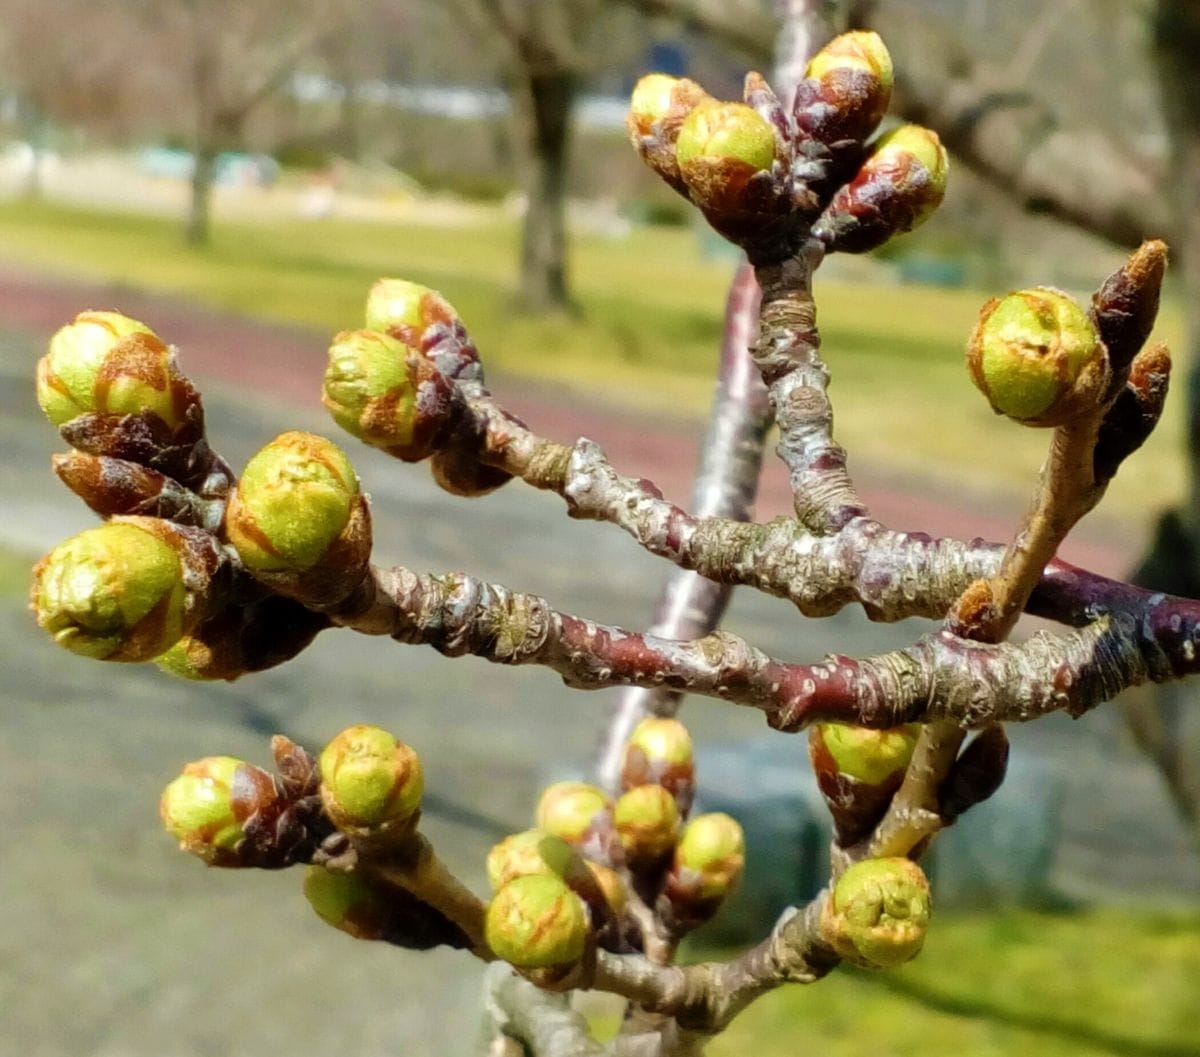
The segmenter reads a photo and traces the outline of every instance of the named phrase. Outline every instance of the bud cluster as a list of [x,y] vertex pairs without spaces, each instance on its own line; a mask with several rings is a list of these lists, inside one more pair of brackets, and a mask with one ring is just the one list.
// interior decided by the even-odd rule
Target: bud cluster
[[652,73],[639,81],[632,94],[627,126],[632,142],[645,161],[671,186],[694,202],[717,231],[746,250],[755,264],[790,256],[811,230],[831,250],[863,252],[917,226],[937,207],[945,192],[947,156],[933,131],[909,125],[868,143],[890,104],[893,82],[892,59],[877,34],[856,31],[835,38],[812,59],[789,112],[758,73],[747,76],[743,102],[717,101],[693,82]]
[[406,280],[387,278],[379,280],[368,293],[364,329],[338,333],[330,347],[322,400],[339,426],[360,440],[407,462],[429,459],[434,480],[450,493],[467,497],[485,495],[511,480],[511,475],[481,462],[477,454],[481,438],[472,436],[461,412],[459,383],[481,383],[483,376],[478,354],[457,312],[438,292]]

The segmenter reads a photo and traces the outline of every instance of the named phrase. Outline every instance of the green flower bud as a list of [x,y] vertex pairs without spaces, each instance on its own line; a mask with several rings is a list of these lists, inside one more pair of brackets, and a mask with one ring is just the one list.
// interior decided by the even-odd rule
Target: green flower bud
[[329,350],[329,364],[324,377],[322,400],[339,426],[357,438],[408,462],[423,459],[439,446],[452,416],[451,385],[429,360],[405,342],[376,329],[338,333]]
[[572,844],[579,844],[586,840],[596,827],[607,819],[612,809],[612,802],[599,788],[582,782],[566,781],[552,784],[544,790],[539,800],[536,811],[536,823],[539,829],[555,835]]
[[628,859],[634,864],[658,859],[664,856],[674,847],[680,820],[679,809],[675,799],[669,791],[660,785],[642,785],[629,790],[618,799],[614,807],[613,824]]
[[386,731],[369,725],[357,725],[342,731],[324,748],[319,759],[322,797],[328,816],[339,828],[348,831],[385,831],[404,834],[414,824],[423,793],[423,771],[420,758],[414,750]]
[[90,658],[124,661],[146,661],[166,650],[182,635],[189,618],[184,566],[176,549],[160,535],[150,531],[155,519],[132,519],[128,521],[112,521],[83,532],[59,545],[37,564],[30,598],[39,624],[61,645],[73,652]]
[[497,891],[515,877],[544,873],[559,877],[570,883],[573,875],[578,875],[583,871],[582,861],[576,851],[562,838],[538,829],[534,829],[512,835],[493,846],[488,855],[486,865],[488,878],[493,891]]
[[238,850],[246,836],[244,824],[250,816],[277,797],[274,783],[268,773],[233,757],[215,756],[188,763],[180,775],[165,788],[160,800],[160,815],[167,830],[179,843],[180,849],[202,859],[210,865],[223,866],[238,865]]
[[358,939],[374,940],[382,938],[388,916],[385,897],[358,872],[335,871],[318,866],[309,866],[306,871],[303,886],[304,896],[318,916],[328,924]]
[[387,332],[409,344],[414,344],[428,327],[436,323],[452,323],[459,318],[453,306],[435,290],[403,279],[382,278],[371,287],[366,304],[365,325],[368,330]]
[[1048,287],[1019,291],[986,303],[969,343],[967,355],[971,377],[996,412],[1030,425],[1059,425],[1095,405],[1106,389],[1109,375],[1106,350],[1088,313],[1066,294]]
[[333,442],[314,434],[287,431],[257,453],[247,465],[229,503],[225,523],[227,537],[248,569],[255,572],[300,572],[317,565],[346,528],[359,492],[359,480],[344,453]]
[[690,805],[694,788],[694,759],[692,741],[686,727],[678,719],[652,716],[642,720],[634,731],[625,747],[622,769],[622,785],[626,789],[649,784],[661,784],[681,802],[681,809],[686,810]]
[[487,944],[498,958],[518,968],[531,969],[566,970],[578,962],[585,952],[589,930],[588,918],[582,901],[558,878],[545,873],[515,878],[498,891],[489,905],[485,921],[485,936]]
[[878,730],[837,723],[814,724],[810,736],[814,741],[819,738],[838,773],[872,785],[881,783],[907,768],[920,733],[921,724],[908,724],[900,727]]
[[832,251],[860,253],[879,247],[895,235],[913,230],[928,218],[944,198],[949,168],[948,156],[935,132],[919,126],[907,125],[896,129],[877,140],[853,180],[839,190],[813,230]]
[[203,858],[221,851],[232,851],[245,836],[241,823],[234,811],[232,790],[236,772],[245,762],[229,756],[206,757],[187,764],[182,774],[165,787],[160,800],[160,815],[168,832],[179,841],[182,849]]
[[151,411],[173,430],[180,426],[188,403],[175,384],[180,380],[171,350],[146,325],[115,312],[90,311],[79,314],[75,321],[53,334],[47,355],[37,365],[37,395],[40,406],[51,422],[57,427],[84,413],[96,412],[120,415]]
[[863,859],[848,868],[837,881],[823,911],[821,926],[822,938],[843,958],[865,968],[890,968],[914,958],[924,943],[929,920],[931,903],[929,884],[919,866],[906,858]]
[[677,78],[659,73],[650,73],[639,79],[631,95],[627,127],[636,146],[641,138],[654,137],[662,147],[672,147],[679,133],[680,126],[689,113],[698,105],[713,100],[697,83],[686,78]]
[[795,110],[799,129],[826,144],[847,140],[862,141],[876,128],[889,107],[894,81],[893,65],[889,52],[877,33],[865,31],[853,31],[836,37],[811,59],[806,75],[807,81],[800,86]]
[[810,727],[809,752],[817,782],[832,816],[837,841],[843,848],[856,843],[868,835],[883,816],[902,781],[920,732],[919,723],[885,730],[873,730],[844,724],[822,723]]
[[674,874],[701,900],[723,899],[730,893],[740,879],[745,859],[744,835],[741,825],[729,815],[722,813],[710,813],[694,817],[685,828],[675,851]]
[[775,133],[769,124],[757,111],[744,103],[712,101],[694,108],[683,121],[676,144],[676,157],[685,181],[692,187],[693,179],[688,173],[695,162],[719,163],[734,162],[748,174],[772,168],[776,147]]
[[879,35],[872,31],[851,31],[835,37],[812,58],[806,72],[807,77],[820,80],[829,78],[842,70],[861,70],[875,77],[889,93],[894,85],[893,63],[889,52]]

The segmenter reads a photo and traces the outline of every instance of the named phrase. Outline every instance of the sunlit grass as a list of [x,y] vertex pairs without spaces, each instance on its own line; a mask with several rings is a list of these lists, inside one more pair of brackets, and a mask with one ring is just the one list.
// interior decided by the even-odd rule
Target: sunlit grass
[[707,1051],[714,1057],[786,1057],[808,1053],[832,1057],[926,1057],[951,1054],[961,1057],[1195,1057],[1200,1054],[1196,1015],[1200,960],[1200,918],[1192,915],[1152,915],[1108,910],[1062,915],[1012,910],[936,917],[925,949],[918,959],[897,971],[879,974],[839,970],[819,984],[781,989],[751,1006]]
[[[333,219],[314,221],[282,216],[219,223],[209,250],[184,250],[177,221],[40,204],[0,203],[0,257],[63,275],[178,293],[204,304],[331,332],[358,323],[366,288],[381,274],[402,275],[441,289],[464,314],[490,367],[506,373],[562,381],[597,396],[685,413],[702,413],[711,390],[729,262],[703,259],[696,234],[683,228],[638,229],[624,239],[583,234],[573,239],[571,268],[580,315],[546,319],[529,318],[512,310],[518,232],[514,221],[503,217],[451,230],[417,223],[378,223]],[[832,374],[838,434],[857,464],[921,475],[970,490],[1028,489],[1044,450],[1047,435],[996,419],[971,388],[962,366],[962,346],[986,292],[820,280],[817,286],[819,317]],[[1183,494],[1181,402],[1177,397],[1134,471],[1120,475],[1105,508],[1141,517]],[[1163,332],[1179,348],[1177,315],[1168,310]]]

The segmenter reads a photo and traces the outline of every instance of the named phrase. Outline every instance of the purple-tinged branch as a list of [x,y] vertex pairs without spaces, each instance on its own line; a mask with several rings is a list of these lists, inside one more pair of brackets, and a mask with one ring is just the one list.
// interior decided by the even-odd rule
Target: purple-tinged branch
[[981,644],[941,631],[923,637],[909,647],[862,661],[835,655],[816,665],[788,664],[767,655],[733,634],[718,632],[694,641],[671,640],[604,625],[555,611],[545,599],[460,575],[436,577],[401,569],[373,569],[361,588],[329,617],[339,624],[367,634],[388,635],[402,642],[427,644],[450,656],[473,654],[498,663],[543,665],[557,672],[569,686],[587,689],[626,685],[671,688],[761,709],[772,726],[791,733],[819,720],[882,728],[915,721],[951,720],[967,728],[1002,721],[1026,721],[1057,710],[1079,715],[1130,686],[1149,680],[1163,681],[1199,671],[1200,605],[1153,595],[1140,609],[1111,616],[1059,637],[1042,633],[1021,644]]

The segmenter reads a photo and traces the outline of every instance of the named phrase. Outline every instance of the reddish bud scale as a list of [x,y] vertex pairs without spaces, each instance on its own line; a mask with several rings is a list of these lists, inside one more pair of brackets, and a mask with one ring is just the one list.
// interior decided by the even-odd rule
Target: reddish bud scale
[[895,235],[910,231],[926,220],[944,198],[948,165],[944,149],[933,131],[906,125],[883,137],[875,144],[854,178],[836,193],[813,230],[831,252],[864,253],[881,246]]
[[873,133],[886,113],[890,104],[894,77],[890,55],[877,34],[869,32],[850,32],[835,38],[814,57],[804,78],[797,87],[793,112],[799,133],[829,146],[850,143],[862,143]]
[[451,441],[448,447],[435,453],[430,461],[430,468],[433,479],[442,489],[454,495],[466,498],[482,497],[496,490],[513,479],[512,475],[500,469],[481,462],[471,444]]
[[183,525],[197,526],[213,532],[219,527],[224,507],[218,502],[204,499],[160,472],[130,461],[72,451],[52,457],[52,467],[56,475],[95,512],[106,518],[115,515],[140,515],[158,517]]
[[1167,261],[1167,247],[1162,241],[1145,241],[1130,257],[1124,266],[1107,279],[1092,299],[1092,313],[1100,338],[1107,348],[1113,376],[1111,393],[1118,392],[1125,379],[1127,369],[1151,333],[1157,316],[1162,282]]
[[996,724],[981,731],[966,747],[955,761],[946,779],[939,790],[939,811],[945,823],[950,824],[969,808],[990,798],[999,788],[1005,778],[1009,754],[1009,742],[1003,726]]
[[1098,484],[1106,483],[1115,475],[1122,462],[1146,441],[1160,419],[1168,392],[1172,359],[1165,345],[1157,345],[1141,351],[1133,360],[1126,384],[1106,413],[1100,427],[1093,455],[1093,475]]
[[182,638],[169,650],[155,659],[155,664],[164,671],[181,678],[206,681],[217,680],[233,681],[243,675],[272,668],[292,659],[309,646],[319,632],[330,626],[329,619],[288,598],[272,594],[247,601],[243,598],[222,607]]

